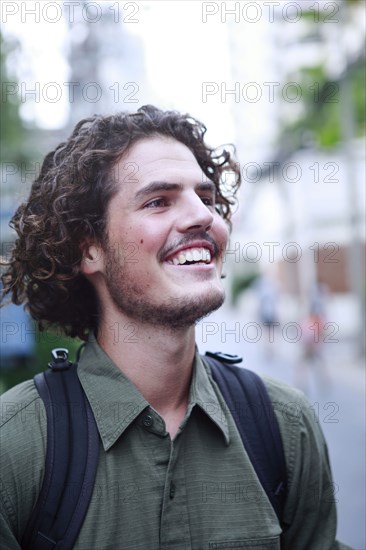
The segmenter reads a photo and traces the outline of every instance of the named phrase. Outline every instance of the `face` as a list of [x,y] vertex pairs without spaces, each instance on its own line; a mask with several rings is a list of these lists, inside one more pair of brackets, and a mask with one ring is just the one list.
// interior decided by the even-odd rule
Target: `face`
[[138,141],[115,167],[115,176],[119,190],[110,202],[107,213],[107,240],[101,253],[101,260],[96,265],[99,287],[104,291],[99,293],[103,307],[112,306],[133,320],[174,329],[190,326],[222,304],[224,299],[224,293],[221,282],[222,258],[228,239],[228,230],[224,221],[215,210],[215,186],[204,175],[191,151],[181,143],[169,138],[155,137]]

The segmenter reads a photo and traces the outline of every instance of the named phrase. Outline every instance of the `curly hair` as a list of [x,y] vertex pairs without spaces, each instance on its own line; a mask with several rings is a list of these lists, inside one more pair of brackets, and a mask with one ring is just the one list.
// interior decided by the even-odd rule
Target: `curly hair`
[[[173,138],[188,147],[192,152],[205,175],[215,183],[217,208],[219,212],[229,225],[236,192],[241,182],[239,168],[232,155],[224,149],[218,151],[207,146],[204,141],[206,126],[189,115],[173,111],[164,111],[150,105],[141,107],[136,113],[120,113],[109,116],[96,115],[79,122],[68,140],[46,155],[39,175],[33,183],[28,200],[19,206],[9,224],[18,234],[10,257],[5,263],[6,268],[1,278],[3,282],[2,301],[8,293],[15,304],[24,304],[33,318],[37,321],[40,331],[51,325],[60,327],[66,335],[86,340],[89,331],[98,328],[98,301],[94,288],[80,271],[83,243],[93,240],[101,243],[106,236],[106,215],[108,204],[118,190],[112,174],[115,165],[134,143],[144,138],[159,135]],[[229,172],[234,175],[234,179],[229,186],[224,176]]]

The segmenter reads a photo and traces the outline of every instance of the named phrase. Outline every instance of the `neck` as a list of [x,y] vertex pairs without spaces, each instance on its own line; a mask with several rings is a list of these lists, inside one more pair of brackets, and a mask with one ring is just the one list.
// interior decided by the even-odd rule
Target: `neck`
[[[195,335],[194,326],[173,331],[169,329],[136,322],[118,314],[118,319],[102,319],[98,332],[97,342],[121,371],[133,382],[150,405],[162,415],[169,414],[179,411],[186,410],[195,351]],[[119,332],[110,328],[120,327]]]

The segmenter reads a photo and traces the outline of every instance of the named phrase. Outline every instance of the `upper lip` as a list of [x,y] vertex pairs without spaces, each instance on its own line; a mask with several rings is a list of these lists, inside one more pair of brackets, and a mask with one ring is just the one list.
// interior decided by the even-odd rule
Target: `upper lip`
[[187,250],[194,248],[205,248],[209,250],[212,258],[214,257],[216,253],[214,245],[208,241],[201,240],[199,241],[193,241],[180,247],[176,248],[168,253],[164,258],[164,262],[168,260],[173,256],[182,251]]

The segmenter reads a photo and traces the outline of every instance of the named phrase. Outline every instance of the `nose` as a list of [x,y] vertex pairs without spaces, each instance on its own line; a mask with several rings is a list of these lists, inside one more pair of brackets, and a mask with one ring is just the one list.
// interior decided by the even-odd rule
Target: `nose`
[[178,215],[177,226],[178,231],[182,232],[202,230],[207,231],[211,229],[214,219],[213,212],[203,203],[201,197],[194,193],[186,197]]

